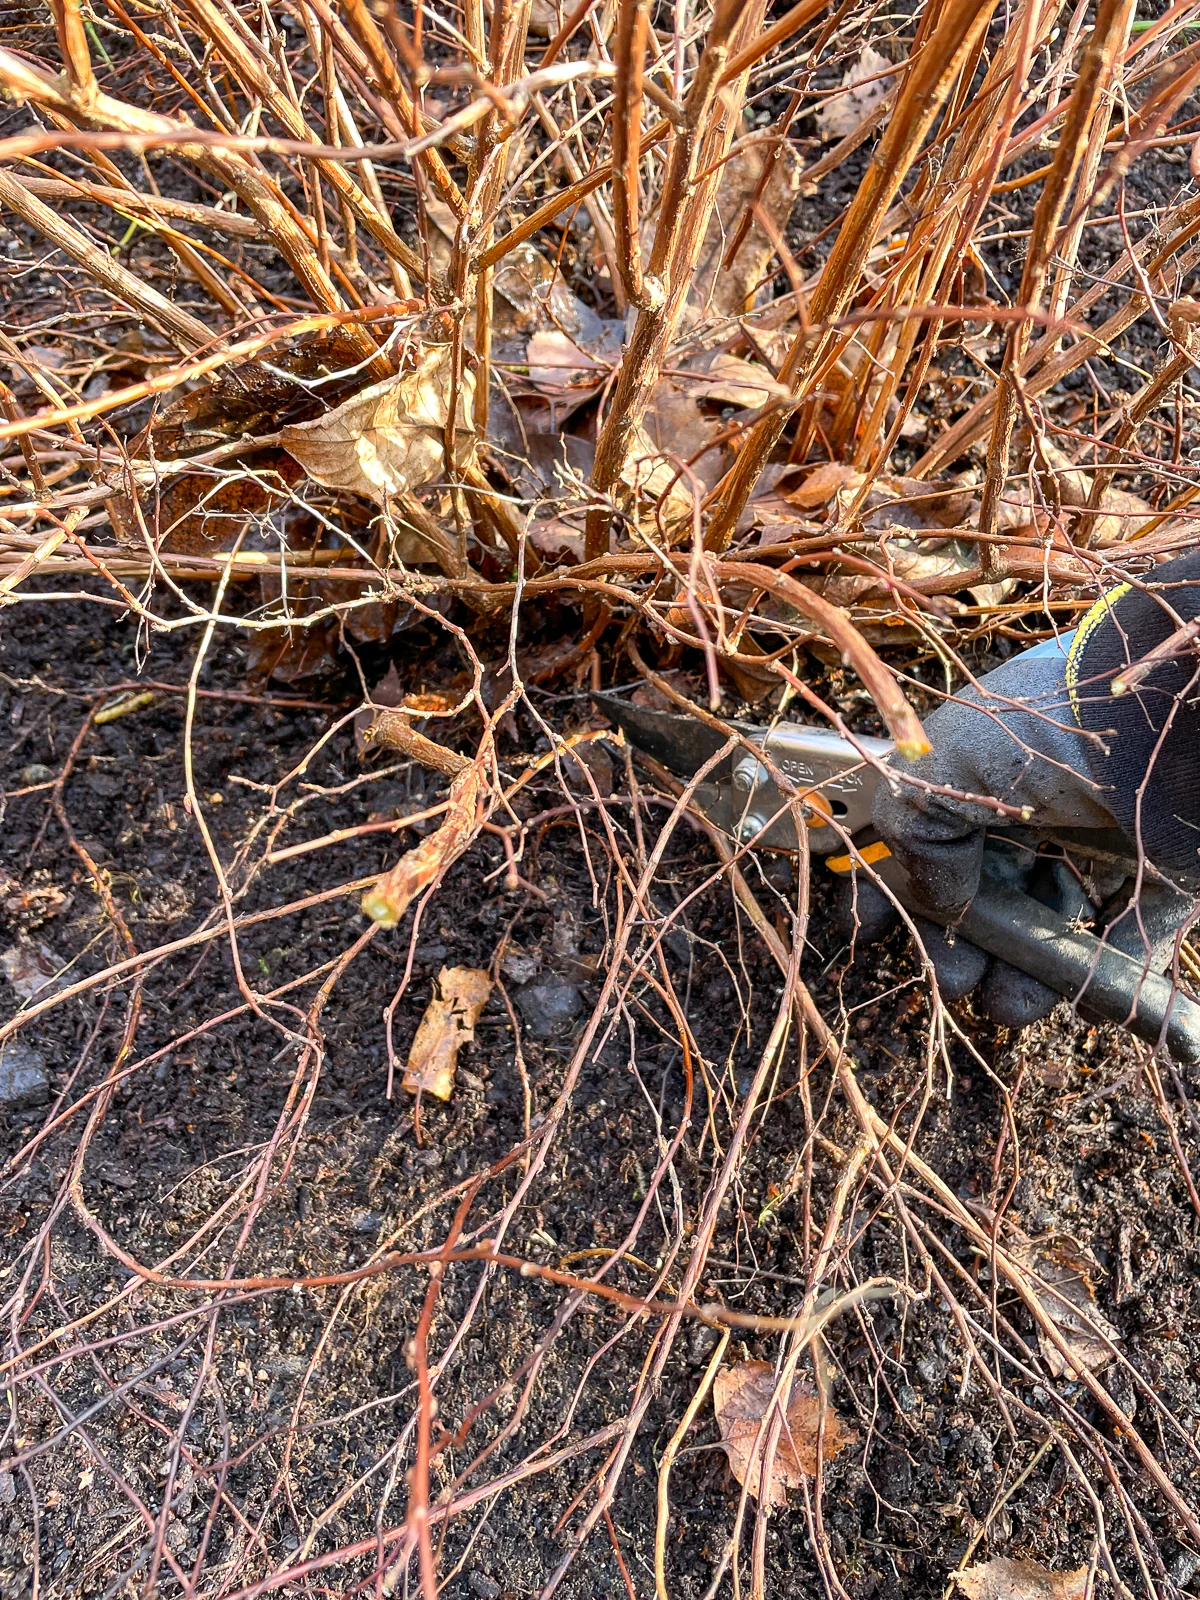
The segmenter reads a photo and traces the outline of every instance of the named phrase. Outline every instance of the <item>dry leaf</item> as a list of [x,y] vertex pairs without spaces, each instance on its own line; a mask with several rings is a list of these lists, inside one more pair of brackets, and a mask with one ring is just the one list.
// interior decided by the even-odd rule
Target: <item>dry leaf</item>
[[1102,542],[1106,540],[1126,540],[1137,537],[1139,527],[1155,515],[1153,508],[1143,499],[1131,491],[1109,486],[1101,497],[1102,515],[1097,518],[1090,531],[1093,542]]
[[[1079,510],[1087,506],[1093,487],[1093,474],[1075,465],[1065,451],[1048,438],[1040,438],[1038,451],[1033,453],[1027,428],[1015,434],[1022,472],[1006,482],[1002,504],[1002,521],[1010,525],[1037,524],[1045,518],[1046,508],[1058,505]],[[1154,515],[1153,508],[1138,495],[1109,484],[1100,498],[1100,514],[1090,523],[1089,536],[1092,542],[1135,538],[1139,526]]]
[[661,524],[669,531],[685,523],[690,528],[693,520],[694,498],[687,475],[681,471],[673,458],[674,452],[660,450],[644,429],[639,427],[635,433],[620,480],[630,493],[617,499],[632,499],[631,513],[652,532]]
[[1088,1569],[1084,1567],[1067,1571],[1052,1571],[1037,1562],[998,1558],[954,1572],[953,1579],[968,1600],[1083,1600],[1086,1593]]
[[582,531],[559,519],[553,517],[531,520],[527,527],[527,538],[538,554],[551,560],[568,557],[577,563],[584,559],[585,547],[585,537]]
[[[444,442],[452,382],[452,357],[449,345],[431,347],[415,369],[365,390],[322,418],[282,429],[282,443],[317,483],[367,496],[380,504],[392,496],[417,490],[445,476]],[[466,369],[458,376],[454,450],[461,466],[469,458],[473,442],[471,416],[474,379]]]
[[688,386],[693,396],[736,407],[757,409],[773,398],[790,398],[790,391],[760,365],[721,351],[713,358],[704,377],[694,384],[689,379]]
[[[128,446],[134,464],[166,463],[232,440],[246,440],[310,418],[331,398],[337,402],[349,394],[357,380],[342,373],[357,364],[357,349],[345,329],[297,338],[292,345],[272,352],[271,362],[247,361],[218,372],[198,388],[171,402]],[[114,493],[107,503],[117,541],[138,548],[144,547],[143,525],[162,551],[177,554],[206,554],[233,547],[254,521],[260,525],[290,503],[289,489],[300,477],[299,465],[280,449],[251,448],[245,456],[248,473],[231,473],[239,458],[226,456],[218,475],[209,470],[174,474],[138,489],[135,501],[124,469],[112,472]],[[321,402],[305,380],[322,377]]]
[[67,987],[71,981],[62,970],[65,964],[42,940],[18,943],[0,954],[0,967],[17,995],[23,1001],[44,998]]
[[[532,0],[528,23],[528,31],[536,37],[553,38],[572,9],[569,4],[564,8],[560,0]],[[493,14],[492,0],[485,0],[484,10],[490,22]],[[510,163],[510,169],[518,171],[522,170],[518,164]]]
[[611,370],[611,365],[588,352],[558,328],[538,331],[528,340],[527,349],[530,380],[536,384],[550,386],[585,383],[591,388],[598,387]]
[[420,1023],[410,1051],[402,1087],[410,1093],[423,1092],[447,1102],[451,1097],[458,1054],[461,1046],[473,1039],[475,1025],[491,991],[492,983],[487,971],[463,967],[443,968],[437,978],[434,995]]
[[894,68],[890,61],[868,44],[842,78],[842,91],[834,95],[816,112],[815,118],[820,136],[825,140],[840,139],[854,132],[888,92]]
[[[782,681],[771,665],[758,667],[745,660],[728,659],[721,660],[720,666],[733,683],[742,699],[749,704],[757,706],[782,689]],[[764,658],[766,654],[749,633],[744,631],[739,642],[739,655]],[[682,624],[685,628],[690,620],[681,619]],[[679,608],[687,618],[686,608]]]
[[[978,557],[974,546],[959,540],[929,537],[919,540],[907,538],[903,529],[896,529],[887,540],[885,555],[876,544],[856,542],[846,547],[873,560],[894,577],[930,596],[958,594],[969,586],[971,577],[979,574]],[[833,567],[829,573],[803,581],[834,604],[845,607],[857,605],[871,596],[893,610],[895,602],[882,577],[877,578],[866,573]]]
[[[735,154],[726,164],[689,293],[689,302],[696,308],[707,307],[721,316],[738,316],[771,297],[765,281],[770,274],[775,247],[757,220],[753,221],[728,269],[723,260],[747,208],[755,195],[770,146],[751,145]],[[788,142],[782,143],[759,204],[778,233],[785,235],[800,187],[800,157]]]
[[799,487],[789,490],[786,497],[789,502],[801,508],[811,508],[829,503],[842,488],[857,489],[865,479],[863,474],[845,463],[828,462],[818,466]]
[[580,341],[589,341],[599,336],[603,326],[598,315],[575,296],[563,280],[562,273],[527,241],[516,246],[496,267],[493,283],[498,298],[495,304],[493,324],[495,338],[526,336],[552,325]]
[[935,483],[885,473],[875,479],[863,503],[864,527],[885,531],[900,526],[916,531],[965,526],[978,509],[978,489],[972,484],[951,480]]
[[285,626],[257,630],[252,636],[248,648],[247,671],[253,680],[272,680],[286,684],[325,678],[336,669],[338,657],[338,630],[335,622],[323,621],[307,627],[290,628]]
[[672,378],[662,378],[657,384],[643,423],[645,434],[655,447],[684,461],[692,461],[691,470],[707,490],[713,488],[723,475],[731,459],[728,445],[705,449],[709,441],[722,430],[720,422],[704,413],[691,392],[687,392]]
[[1013,1258],[1038,1280],[1032,1286],[1042,1309],[1060,1333],[1071,1356],[1069,1361],[1039,1327],[1038,1337],[1042,1355],[1053,1377],[1078,1377],[1080,1370],[1100,1371],[1113,1357],[1107,1344],[1119,1342],[1119,1334],[1097,1308],[1092,1276],[1099,1270],[1095,1262],[1089,1259],[1082,1245],[1067,1234],[1039,1240],[1025,1240],[1010,1248]]
[[[496,267],[493,277],[494,294],[492,332],[495,341],[526,337],[540,329],[556,327],[585,344],[599,338],[605,329],[600,317],[568,288],[560,269],[527,240],[515,245]],[[449,270],[452,249],[459,225],[453,210],[442,201],[427,197],[424,208],[432,225],[428,235],[431,260],[435,268],[444,273]],[[509,157],[510,170],[517,158],[515,150]]]
[[568,11],[560,5],[549,0],[532,0],[529,18],[529,32],[535,36],[551,38],[556,35]]
[[[745,1361],[718,1373],[713,1386],[714,1411],[730,1467],[739,1484],[748,1485],[750,1494],[774,1507],[785,1503],[787,1489],[794,1488],[816,1473],[819,1399],[806,1380],[794,1379],[783,1427],[767,1481],[765,1497],[761,1491],[762,1451],[771,1427],[764,1422],[778,1383],[774,1366],[764,1361]],[[831,1461],[854,1437],[831,1408],[826,1411],[822,1448],[825,1461]]]

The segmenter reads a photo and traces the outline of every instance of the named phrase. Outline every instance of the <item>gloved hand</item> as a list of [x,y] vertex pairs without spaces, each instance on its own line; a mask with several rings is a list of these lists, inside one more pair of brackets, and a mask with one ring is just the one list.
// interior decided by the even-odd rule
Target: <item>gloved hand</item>
[[[959,795],[985,795],[1029,810],[1029,825],[1018,824],[985,805],[900,781],[878,786],[872,815],[877,831],[907,874],[916,897],[939,921],[917,920],[944,999],[958,999],[979,986],[982,1008],[996,1020],[1019,1028],[1045,1015],[1062,996],[952,934],[953,923],[979,889],[986,834],[1007,840],[1007,848],[988,847],[988,868],[1061,914],[1085,922],[1149,971],[1165,972],[1174,959],[1179,931],[1193,914],[1200,889],[1200,656],[1188,640],[1125,693],[1114,696],[1111,683],[1200,612],[1200,552],[1160,566],[1138,586],[1122,585],[1097,602],[1074,633],[1021,654],[945,703],[925,720],[933,752],[915,763],[891,757],[894,769]],[[856,937],[865,943],[882,936],[896,916],[891,902],[859,872],[853,908]],[[1046,840],[1064,830],[1092,830],[1102,852],[1087,862],[1086,882]],[[1077,863],[1090,855],[1072,845],[1071,860]]]

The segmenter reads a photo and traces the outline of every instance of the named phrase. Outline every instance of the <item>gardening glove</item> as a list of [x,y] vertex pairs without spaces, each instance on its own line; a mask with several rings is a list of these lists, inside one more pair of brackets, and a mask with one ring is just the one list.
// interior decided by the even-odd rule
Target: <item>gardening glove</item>
[[[953,935],[953,924],[978,890],[989,835],[988,869],[1070,919],[1096,920],[1103,936],[1150,971],[1164,971],[1174,958],[1177,934],[1192,914],[1200,887],[1200,657],[1187,637],[1121,694],[1120,675],[1200,614],[1200,553],[1190,553],[1158,568],[1136,586],[1124,583],[1096,602],[1073,634],[1036,646],[978,681],[925,719],[933,752],[914,763],[893,755],[890,766],[961,796],[987,795],[1028,811],[1029,823],[1018,823],[977,802],[900,782],[878,786],[873,811],[874,826],[908,876],[914,898],[950,927],[921,919],[917,923],[946,998],[957,999],[978,986],[983,1009],[995,1020],[1020,1027],[1048,1013],[1060,995]],[[1077,830],[1105,830],[1119,841],[1116,856],[1149,864],[1139,884],[1111,866],[1094,881],[1103,903],[1097,909],[1063,859],[1046,856],[1046,836]],[[855,890],[858,937],[869,942],[883,931],[895,908],[860,872]]]

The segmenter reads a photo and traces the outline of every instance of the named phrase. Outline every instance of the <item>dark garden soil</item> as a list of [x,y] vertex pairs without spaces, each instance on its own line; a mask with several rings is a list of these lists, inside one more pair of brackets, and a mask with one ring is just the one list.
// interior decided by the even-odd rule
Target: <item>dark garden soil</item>
[[[170,1467],[165,1549],[203,1594],[222,1594],[345,1546],[358,1552],[306,1580],[311,1592],[346,1593],[378,1567],[371,1540],[404,1521],[415,1379],[406,1362],[428,1275],[397,1269],[353,1287],[227,1296],[139,1287],[62,1199],[99,1083],[113,1067],[131,999],[129,981],[107,983],[32,1020],[18,1036],[46,1068],[43,1102],[7,1114],[0,1232],[7,1242],[10,1350],[44,1344],[40,1375],[9,1392],[5,1451],[22,1463],[0,1482],[0,1593],[75,1596],[142,1592]],[[500,845],[488,837],[455,867],[422,916],[365,947],[335,988],[322,1017],[326,1058],[307,1079],[307,1124],[243,1245],[236,1203],[187,1273],[317,1275],[351,1270],[382,1249],[439,1245],[464,1183],[522,1141],[526,1107],[511,1018],[517,1018],[534,1128],[554,1102],[605,966],[620,895],[595,821],[560,813],[530,832],[518,890],[506,890]],[[831,1400],[858,1440],[825,1469],[821,1534],[804,1493],[770,1519],[767,1565],[770,1595],[817,1593],[816,1537],[852,1595],[938,1596],[973,1537],[979,1558],[1016,1552],[1061,1568],[1088,1564],[1097,1513],[1053,1446],[1013,1490],[1053,1424],[1072,1414],[1095,1448],[1085,1461],[1119,1569],[1133,1587],[1139,1576],[1120,1501],[1130,1496],[1153,1581],[1186,1588],[1200,1567],[1182,1528],[1078,1382],[1016,1373],[980,1344],[971,1364],[950,1310],[903,1248],[889,1195],[864,1184],[844,1229],[844,1278],[907,1280],[914,1295],[868,1303],[830,1328]],[[1067,1231],[1095,1254],[1098,1302],[1134,1369],[1191,1438],[1198,1424],[1197,1219],[1162,1115],[1126,1040],[1058,1014],[1016,1040],[960,1011],[972,1048],[952,1047],[953,1079],[927,1060],[927,1005],[902,935],[848,969],[818,881],[805,972],[827,1017],[844,1014],[864,1087],[881,1112],[906,1119],[927,1094],[919,1151],[961,1198],[987,1209],[1012,1190],[1008,1215],[1032,1234]],[[662,1133],[670,1140],[685,1107],[679,1043],[645,982],[583,1062],[548,1160],[510,1218],[505,1248],[530,1261],[594,1272],[598,1254],[630,1242],[612,1282],[641,1294],[694,1218],[773,1020],[780,975],[718,881],[707,842],[683,827],[672,837],[652,893],[660,912],[692,895],[664,955],[700,1053],[694,1110],[668,1183],[641,1216]],[[467,1317],[483,1269],[465,1264],[448,1273],[429,1343],[440,1359],[439,1419],[454,1430],[482,1403],[469,1437],[434,1463],[434,1498],[491,1438],[497,1446],[470,1485],[517,1477],[450,1525],[441,1566],[450,1596],[534,1595],[569,1554],[639,1386],[656,1324],[577,1302],[552,1284],[497,1270]],[[214,1215],[278,1123],[296,1078],[297,1049],[281,1029],[299,1013],[219,1017],[241,1004],[225,935],[147,964],[129,1069],[85,1147],[79,1195],[124,1252],[154,1266]],[[126,953],[52,809],[52,783],[103,687],[142,677],[185,685],[197,639],[193,627],[149,638],[109,607],[31,598],[8,616],[0,641],[5,944],[45,947],[77,980]],[[218,637],[202,677],[193,738],[195,780],[218,856],[227,864],[273,813],[302,801],[273,847],[415,808],[421,775],[355,754],[348,671],[305,705],[248,681],[243,651]],[[84,733],[62,794],[64,814],[144,953],[213,923],[219,905],[212,866],[184,802],[184,695],[160,691],[150,705]],[[810,1131],[791,1048],[754,1123],[697,1298],[769,1315],[792,1310],[853,1129],[822,1063],[809,1071]],[[305,909],[239,931],[245,979],[264,994],[340,955],[363,930],[356,894],[328,892],[394,860],[400,842],[388,835],[300,855],[264,870],[236,903],[239,917],[307,900]],[[614,1539],[637,1595],[652,1594],[657,1463],[704,1371],[716,1334],[686,1323],[637,1425],[611,1513],[568,1565],[561,1595],[624,1593]],[[442,965],[490,966],[507,938],[507,975],[488,1003],[447,1107],[388,1092],[384,1010],[399,991],[394,1044],[401,1062]],[[673,1471],[667,1561],[673,1595],[705,1595],[732,1529],[739,1499],[706,1404]],[[1185,1499],[1194,1502],[1197,1460],[1124,1369],[1106,1379]],[[1004,1319],[1037,1350],[1031,1324],[960,1235],[925,1215],[979,1291],[972,1314]],[[406,689],[450,684],[462,663],[421,624],[392,645]],[[522,1180],[520,1161],[486,1183],[471,1215],[475,1235],[487,1238]],[[754,875],[764,904],[796,895],[792,865],[780,857]],[[1185,1156],[1196,1162],[1196,1121],[1167,1081],[1168,1114]],[[613,760],[613,826],[633,849],[627,775]],[[563,695],[539,706],[558,727],[580,726],[587,702]],[[504,1388],[542,1343],[547,1348],[528,1396]],[[563,806],[563,790],[550,781],[524,800],[526,816]],[[749,1334],[729,1352],[773,1360],[778,1339]],[[649,843],[668,813],[644,804],[640,819]],[[58,1107],[79,1109],[32,1146]],[[160,1559],[161,1593],[179,1582]]]

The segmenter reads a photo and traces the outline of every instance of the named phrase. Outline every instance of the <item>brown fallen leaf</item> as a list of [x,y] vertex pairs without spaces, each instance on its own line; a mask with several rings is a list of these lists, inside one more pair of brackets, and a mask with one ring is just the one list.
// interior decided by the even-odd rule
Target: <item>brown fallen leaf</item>
[[[220,370],[201,386],[170,402],[129,446],[132,458],[151,456],[158,461],[178,458],[233,440],[251,439],[287,424],[308,420],[321,412],[331,395],[337,402],[350,397],[356,384],[357,347],[342,329],[302,336],[289,346],[272,349],[266,361],[248,360]],[[320,378],[324,401],[318,400],[309,380]]]
[[987,1562],[970,1566],[953,1574],[954,1581],[968,1600],[1084,1600],[1087,1587],[1088,1567],[1064,1571],[1053,1571],[1034,1561],[996,1558]]
[[569,7],[565,9],[551,0],[532,0],[529,18],[529,32],[538,37],[553,37],[557,32],[564,18],[569,12]]
[[[233,441],[246,441],[245,455],[225,456],[219,469],[157,475],[135,489],[125,467],[111,475],[114,492],[107,504],[118,543],[136,548],[144,545],[144,528],[164,553],[205,555],[234,546],[253,522],[261,522],[291,503],[290,489],[300,478],[299,465],[282,450],[256,446],[255,437],[312,418],[325,403],[341,401],[352,391],[356,378],[343,374],[358,363],[357,347],[344,329],[300,337],[289,347],[272,350],[269,361],[243,361],[213,375],[203,385],[169,403],[129,445],[130,463],[143,470],[153,463],[163,465]],[[320,377],[322,402],[307,380]]]
[[[1017,461],[1022,470],[1006,483],[1001,506],[1001,522],[1013,526],[1044,519],[1046,508],[1058,506],[1082,512],[1087,505],[1093,488],[1093,474],[1075,465],[1065,451],[1048,438],[1039,438],[1037,454],[1033,454],[1028,430],[1019,430],[1015,436]],[[1155,514],[1149,503],[1133,492],[1108,484],[1100,497],[1100,505],[1086,520],[1090,542],[1120,541],[1137,536],[1138,527]]]
[[[559,267],[526,240],[512,248],[494,268],[492,338],[497,342],[527,337],[539,330],[557,328],[570,337],[586,342],[600,331],[600,318],[570,290]],[[452,247],[460,224],[453,211],[443,202],[429,197],[424,204],[430,224],[429,243],[433,265],[444,273],[450,269]],[[517,158],[515,150],[509,157],[510,164]]]
[[[742,699],[752,705],[758,705],[783,689],[783,681],[769,664],[759,667],[743,659],[747,657],[766,657],[766,653],[747,630],[742,634],[737,650],[741,660],[727,658],[720,661],[720,668],[732,681]],[[690,620],[685,607],[681,607],[680,625],[686,627]]]
[[[414,369],[366,389],[321,418],[283,428],[281,442],[313,480],[325,486],[361,494],[381,504],[391,497],[413,492],[446,476],[445,439],[454,367],[449,345],[431,346]],[[465,368],[459,375],[454,429],[457,465],[466,465],[474,444],[471,418],[474,378]]]
[[695,499],[690,480],[670,453],[660,449],[642,426],[634,434],[616,498],[645,531],[652,534],[660,527],[673,536],[691,530]]
[[560,271],[527,240],[513,249],[495,268],[493,284],[498,299],[495,308],[494,337],[526,337],[549,326],[557,327],[571,337],[586,339],[595,332],[599,319],[568,288]]
[[694,397],[748,409],[757,409],[773,398],[786,399],[791,395],[788,388],[770,375],[763,366],[722,351],[712,359],[705,374],[694,381],[688,380],[687,386]]
[[528,539],[538,554],[552,561],[569,557],[575,564],[584,560],[585,540],[583,532],[560,519],[552,517],[532,521],[528,524],[527,533]]
[[1154,511],[1147,501],[1130,490],[1109,486],[1101,497],[1100,514],[1091,525],[1089,536],[1093,544],[1110,540],[1119,541],[1138,537],[1138,529],[1154,516]]
[[461,1046],[473,1039],[475,1025],[491,991],[492,981],[486,971],[462,967],[442,967],[436,981],[434,995],[421,1020],[411,1047],[401,1086],[408,1092],[430,1094],[446,1102],[451,1097],[458,1054]]
[[1053,1377],[1078,1377],[1080,1370],[1100,1371],[1113,1359],[1109,1344],[1119,1342],[1119,1333],[1097,1308],[1093,1280],[1100,1270],[1076,1239],[1064,1234],[1037,1240],[1024,1240],[1011,1247],[1011,1254],[1018,1263],[1037,1278],[1032,1286],[1046,1315],[1061,1335],[1071,1356],[1068,1360],[1041,1328],[1037,1332],[1042,1355]]
[[140,515],[128,491],[117,492],[106,503],[117,539],[124,547],[143,548],[146,533],[160,552],[179,555],[205,555],[232,548],[245,534],[252,521],[263,522],[289,505],[289,486],[301,477],[297,463],[278,449],[247,455],[253,471],[221,478],[210,472],[172,474],[164,483],[145,488],[139,493]]
[[805,509],[827,504],[843,489],[856,490],[864,480],[864,475],[846,463],[828,462],[816,467],[799,486],[788,491],[786,498],[792,504]]
[[885,530],[898,526],[924,531],[932,526],[947,528],[966,525],[974,513],[977,517],[979,495],[975,485],[952,479],[936,483],[882,473],[874,481],[863,503],[864,527]]
[[586,386],[589,392],[600,386],[611,371],[611,363],[588,351],[561,330],[552,328],[537,331],[526,343],[530,382],[545,387]]
[[286,626],[257,630],[252,637],[248,648],[247,671],[252,680],[270,680],[289,685],[309,680],[325,678],[336,669],[338,656],[338,630],[335,621],[322,621],[308,627],[290,628]]
[[[763,286],[771,271],[775,248],[759,221],[753,221],[729,267],[724,260],[748,205],[754,200],[769,146],[754,144],[739,151],[726,163],[713,213],[710,219],[689,293],[689,301],[693,308],[706,308],[720,316],[739,316],[770,294]],[[801,162],[796,150],[786,141],[778,148],[778,155],[758,205],[778,235],[785,235],[799,191]]]
[[[773,1507],[785,1503],[787,1490],[816,1475],[820,1400],[808,1382],[799,1378],[794,1380],[784,1423],[764,1491],[762,1487],[762,1452],[771,1426],[765,1420],[778,1382],[774,1366],[764,1361],[743,1361],[718,1373],[713,1386],[714,1410],[730,1467],[739,1484],[747,1485],[751,1495]],[[830,1461],[855,1437],[831,1408],[826,1409],[823,1444],[824,1461]]]
[[680,382],[668,377],[659,380],[643,422],[643,429],[654,447],[691,463],[691,470],[707,490],[715,487],[730,463],[732,455],[727,443],[713,448],[709,442],[722,431],[720,422],[703,412],[695,397]]

